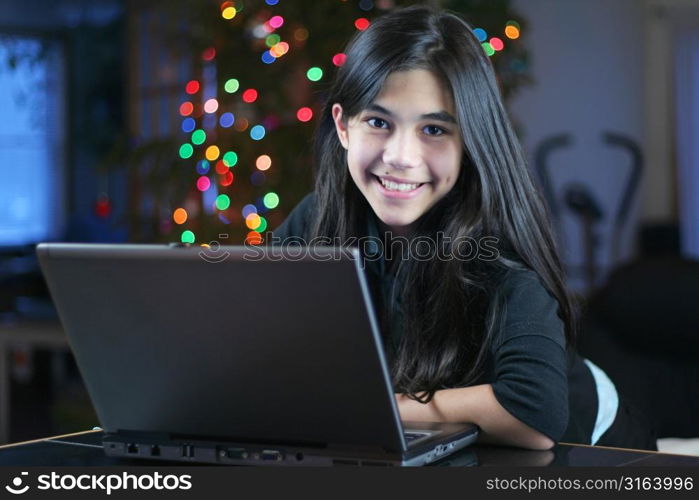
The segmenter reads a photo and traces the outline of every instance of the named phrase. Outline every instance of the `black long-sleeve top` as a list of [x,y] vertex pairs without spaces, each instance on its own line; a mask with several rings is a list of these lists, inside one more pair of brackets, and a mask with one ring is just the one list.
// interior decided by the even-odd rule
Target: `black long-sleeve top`
[[[555,441],[561,440],[584,443],[590,443],[598,408],[595,381],[589,369],[578,355],[566,346],[563,324],[557,313],[558,303],[546,289],[533,270],[510,270],[502,282],[505,310],[500,332],[496,336],[484,365],[484,373],[476,383],[490,383],[497,401],[511,414],[524,423]],[[315,196],[311,192],[296,206],[282,225],[273,232],[276,242],[292,237],[308,238],[308,225],[316,213]],[[393,316],[401,313],[392,292],[395,278],[381,261],[367,266],[367,275],[372,286],[373,298],[376,307],[389,307]],[[394,338],[387,341],[396,344],[399,339]]]

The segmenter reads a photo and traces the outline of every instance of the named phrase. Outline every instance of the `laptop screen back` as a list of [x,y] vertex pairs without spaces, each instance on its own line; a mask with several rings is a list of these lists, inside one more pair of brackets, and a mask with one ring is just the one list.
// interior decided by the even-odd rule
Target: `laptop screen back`
[[401,428],[364,278],[355,257],[328,248],[326,258],[304,255],[297,248],[294,259],[273,257],[258,248],[250,261],[250,250],[243,247],[221,247],[227,257],[215,263],[201,257],[199,247],[175,248],[159,245],[40,244],[36,251],[78,364],[103,428],[108,432],[141,431],[240,440],[307,443],[313,445],[378,445],[395,452],[402,448]]

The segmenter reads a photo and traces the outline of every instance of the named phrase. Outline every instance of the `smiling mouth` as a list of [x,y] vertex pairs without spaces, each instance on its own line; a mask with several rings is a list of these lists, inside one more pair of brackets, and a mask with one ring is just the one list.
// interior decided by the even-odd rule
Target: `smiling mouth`
[[392,181],[387,180],[378,176],[374,175],[374,176],[381,184],[385,189],[389,191],[406,192],[410,192],[416,190],[426,183],[403,183]]

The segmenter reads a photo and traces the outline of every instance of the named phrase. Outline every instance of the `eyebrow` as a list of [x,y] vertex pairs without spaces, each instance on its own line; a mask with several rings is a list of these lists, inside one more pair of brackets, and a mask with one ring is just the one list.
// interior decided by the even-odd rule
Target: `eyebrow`
[[[455,118],[449,113],[442,110],[438,112],[427,113],[420,115],[420,119],[435,120],[450,123],[456,124],[457,122]],[[373,103],[367,107],[367,110],[372,111],[379,112],[391,117],[395,116],[391,111],[377,104]]]

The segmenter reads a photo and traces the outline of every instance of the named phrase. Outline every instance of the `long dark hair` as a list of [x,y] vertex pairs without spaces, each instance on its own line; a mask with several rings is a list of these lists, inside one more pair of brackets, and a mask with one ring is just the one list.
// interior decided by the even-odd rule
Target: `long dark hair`
[[[360,113],[377,97],[389,73],[402,70],[427,69],[433,72],[452,93],[464,147],[463,163],[455,187],[418,221],[416,234],[433,235],[437,229],[453,239],[492,236],[499,238],[499,256],[495,261],[448,259],[400,262],[402,318],[400,343],[391,363],[395,389],[427,403],[440,388],[469,385],[478,379],[503,315],[503,298],[497,290],[508,268],[533,269],[549,292],[557,299],[569,346],[575,335],[574,307],[565,287],[548,216],[541,198],[529,174],[523,153],[506,113],[491,63],[469,25],[456,14],[421,6],[396,10],[377,19],[366,31],[358,33],[348,44],[346,62],[338,71],[319,122],[315,143],[317,216],[311,227],[311,236],[345,237],[366,235],[366,216],[372,210],[348,174],[346,153],[337,136],[331,112],[333,103],[342,105],[344,121]],[[391,329],[390,316],[381,327]]]

